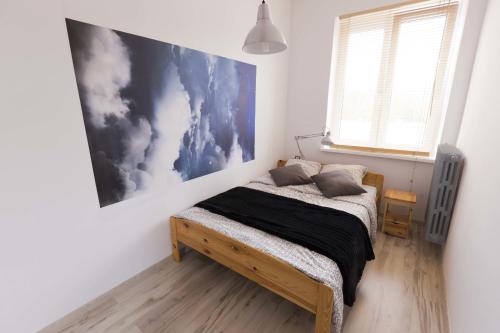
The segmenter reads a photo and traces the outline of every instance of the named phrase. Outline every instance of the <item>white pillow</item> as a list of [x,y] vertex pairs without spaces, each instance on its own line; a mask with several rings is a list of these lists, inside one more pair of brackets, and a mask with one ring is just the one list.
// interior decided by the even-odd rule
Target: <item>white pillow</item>
[[331,172],[333,171],[344,170],[348,172],[354,179],[358,184],[358,185],[362,185],[362,181],[367,172],[367,168],[363,166],[359,165],[353,165],[333,164],[329,164],[327,165],[323,165],[322,170],[321,168],[321,173]]
[[304,160],[300,159],[289,159],[286,164],[286,166],[292,165],[295,164],[299,164],[307,175],[311,177],[319,173],[321,169],[321,164],[317,162]]

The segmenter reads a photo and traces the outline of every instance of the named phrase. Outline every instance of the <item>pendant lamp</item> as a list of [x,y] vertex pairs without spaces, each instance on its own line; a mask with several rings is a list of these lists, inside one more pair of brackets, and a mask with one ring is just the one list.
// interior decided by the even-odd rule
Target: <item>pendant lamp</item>
[[242,49],[244,52],[252,54],[271,54],[283,51],[287,48],[287,44],[283,34],[282,34],[272,22],[269,7],[265,1],[263,0],[259,6],[256,25],[251,29],[247,36]]

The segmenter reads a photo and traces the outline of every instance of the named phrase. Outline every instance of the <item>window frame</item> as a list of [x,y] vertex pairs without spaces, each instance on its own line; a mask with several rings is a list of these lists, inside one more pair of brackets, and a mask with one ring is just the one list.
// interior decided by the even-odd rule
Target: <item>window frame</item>
[[[374,146],[367,145],[366,142],[351,140],[347,142],[339,140],[342,115],[342,104],[344,96],[345,76],[345,71],[347,60],[347,48],[350,33],[374,30],[373,25],[368,29],[362,26],[355,30],[351,29],[348,24],[342,25],[339,20],[404,6],[413,3],[422,2],[426,0],[418,0],[341,16],[337,18],[334,39],[334,49],[332,55],[332,65],[327,120],[327,128],[332,128],[332,135],[334,143],[331,148],[389,154],[409,155],[427,157],[435,150],[438,141],[440,122],[446,114],[445,108],[446,82],[447,76],[450,71],[450,57],[459,3],[455,1],[426,8],[414,9],[395,14],[392,20],[380,23],[380,27],[384,31],[381,61],[376,91],[386,91],[381,94],[376,94],[374,103],[369,140]],[[379,123],[386,123],[390,113],[391,97],[393,86],[394,74],[400,30],[403,23],[423,17],[441,16],[445,13],[445,22],[438,60],[427,124],[423,134],[424,143],[419,150],[409,149],[403,146],[391,145],[382,142],[380,137],[381,129],[388,125]]]

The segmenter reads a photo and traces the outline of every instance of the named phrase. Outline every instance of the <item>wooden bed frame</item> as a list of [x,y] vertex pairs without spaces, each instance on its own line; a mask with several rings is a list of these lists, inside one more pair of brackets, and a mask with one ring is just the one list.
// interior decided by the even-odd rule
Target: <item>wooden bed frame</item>
[[[188,246],[249,279],[311,312],[316,315],[315,328],[315,333],[330,333],[333,310],[333,289],[328,286],[309,277],[289,264],[281,260],[220,233],[189,220],[175,217],[170,218],[173,259],[177,262],[181,262],[180,243]],[[383,175],[368,172],[363,180],[363,184],[370,185],[377,188],[377,207],[379,206],[384,179]],[[277,166],[283,166],[287,161],[279,160]]]

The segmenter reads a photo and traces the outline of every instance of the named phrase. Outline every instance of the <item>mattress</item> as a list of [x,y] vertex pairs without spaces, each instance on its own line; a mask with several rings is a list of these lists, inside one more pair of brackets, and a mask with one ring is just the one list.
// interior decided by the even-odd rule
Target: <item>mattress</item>
[[[327,285],[334,290],[334,302],[332,331],[339,332],[342,326],[344,305],[342,290],[342,276],[336,263],[329,258],[301,246],[219,215],[197,207],[193,207],[176,214],[177,217],[188,219],[241,242],[286,262],[310,277]],[[370,238],[374,242],[376,237],[377,223],[376,194],[376,188],[371,186],[363,185],[367,193],[360,195],[325,198],[314,184],[280,187],[276,186],[269,174],[247,183],[246,187],[299,200],[312,204],[331,208],[347,212],[358,217],[367,228]]]

